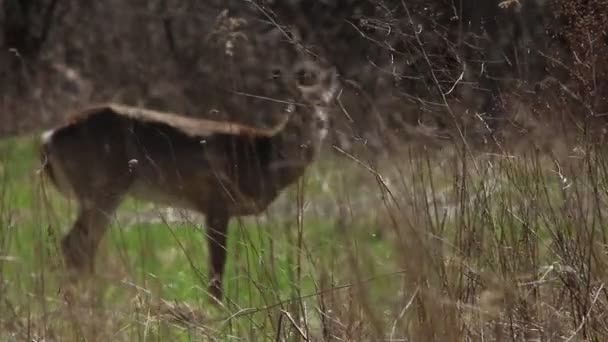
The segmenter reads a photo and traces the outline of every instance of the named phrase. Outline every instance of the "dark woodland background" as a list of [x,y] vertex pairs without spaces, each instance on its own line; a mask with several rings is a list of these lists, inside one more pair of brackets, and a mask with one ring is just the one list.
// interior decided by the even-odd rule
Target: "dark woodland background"
[[[267,25],[285,25],[286,29],[296,27],[310,53],[320,54],[338,69],[344,87],[336,107],[332,142],[346,149],[362,142],[376,150],[406,141],[424,142],[430,145],[464,138],[475,147],[515,141],[534,135],[555,136],[555,124],[568,133],[581,133],[601,142],[607,106],[608,0],[287,0],[283,1],[195,0],[2,0],[0,12],[0,136],[26,133],[55,124],[61,117],[92,102],[111,101],[182,113],[196,113],[200,103],[218,84],[238,78],[238,67],[229,75],[217,69],[208,37],[217,27],[217,17],[223,12]],[[243,111],[228,119],[259,125],[268,124],[262,114]]]

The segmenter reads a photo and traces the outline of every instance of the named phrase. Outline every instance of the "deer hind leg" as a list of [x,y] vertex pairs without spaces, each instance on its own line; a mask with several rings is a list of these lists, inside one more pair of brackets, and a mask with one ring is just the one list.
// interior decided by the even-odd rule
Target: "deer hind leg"
[[72,228],[67,235],[65,235],[61,242],[61,247],[65,263],[68,269],[80,273],[92,273],[94,269],[94,261],[96,252],[100,242],[108,228],[111,218],[117,207],[120,201],[120,196],[108,196],[92,200],[86,200],[80,201],[80,206],[78,216]]
[[229,215],[222,211],[209,211],[206,216],[207,226],[207,238],[209,253],[209,276],[210,282],[208,288],[209,294],[214,297],[217,301],[221,301],[223,296],[222,280],[225,267],[227,251],[226,247],[228,228],[228,224],[230,219]]

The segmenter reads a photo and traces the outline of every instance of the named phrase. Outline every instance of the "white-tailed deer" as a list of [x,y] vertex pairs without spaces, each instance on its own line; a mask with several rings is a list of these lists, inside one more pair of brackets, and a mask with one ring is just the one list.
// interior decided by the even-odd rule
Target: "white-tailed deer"
[[[230,217],[257,214],[266,209],[282,190],[297,180],[317,155],[320,144],[327,132],[327,107],[333,100],[338,87],[337,75],[334,70],[304,57],[288,43],[286,47],[270,49],[247,45],[242,50],[246,58],[259,58],[257,66],[244,63],[238,89],[232,88],[214,101],[214,106],[206,110],[239,110],[244,114],[257,110],[271,111],[282,118],[274,127],[265,129],[234,123],[209,120],[116,104],[98,105],[83,111],[63,125],[44,134],[41,155],[44,173],[61,192],[76,199],[79,205],[78,216],[72,228],[60,243],[67,267],[79,273],[92,271],[97,247],[108,227],[110,218],[126,195],[145,200],[198,211],[206,215],[210,268],[209,293],[218,300],[222,299],[222,279],[226,256],[226,237]],[[235,58],[239,48],[232,47],[228,58]],[[234,104],[239,101],[243,107],[235,109]],[[252,44],[251,40],[243,39],[244,44]],[[281,36],[273,33],[276,40]]]

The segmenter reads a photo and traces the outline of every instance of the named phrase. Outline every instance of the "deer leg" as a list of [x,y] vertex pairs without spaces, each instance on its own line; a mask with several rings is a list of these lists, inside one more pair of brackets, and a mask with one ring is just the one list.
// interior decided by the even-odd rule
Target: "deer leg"
[[221,301],[223,296],[222,284],[223,274],[225,266],[227,250],[226,249],[227,234],[228,230],[229,215],[220,211],[213,212],[211,211],[206,214],[207,228],[207,238],[209,251],[210,269],[210,281],[208,289],[209,292],[216,300]]
[[81,273],[93,273],[95,255],[100,242],[108,228],[111,217],[119,203],[119,198],[115,197],[107,197],[102,200],[90,201],[81,201],[78,216],[71,230],[61,241],[61,246],[65,262],[68,269]]

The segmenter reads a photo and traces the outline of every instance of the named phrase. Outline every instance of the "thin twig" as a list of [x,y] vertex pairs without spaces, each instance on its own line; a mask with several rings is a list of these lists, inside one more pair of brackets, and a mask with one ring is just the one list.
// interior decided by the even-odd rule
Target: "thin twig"
[[600,293],[601,293],[604,287],[604,283],[602,283],[594,296],[591,304],[586,314],[581,321],[581,322],[577,328],[573,333],[566,341],[567,342],[568,342],[574,339],[574,338],[580,331],[588,320],[590,316],[592,310],[599,297]]

